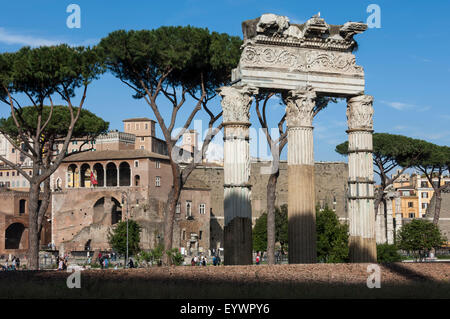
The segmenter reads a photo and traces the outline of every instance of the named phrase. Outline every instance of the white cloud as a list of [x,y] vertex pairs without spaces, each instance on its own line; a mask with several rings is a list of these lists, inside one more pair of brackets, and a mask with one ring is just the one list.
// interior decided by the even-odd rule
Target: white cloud
[[65,41],[60,39],[58,40],[54,40],[15,33],[8,31],[4,28],[0,28],[0,43],[4,43],[8,45],[18,45],[34,47],[45,46],[50,46],[65,43],[72,46],[84,46],[93,45],[99,42],[99,40],[93,38],[84,40],[80,43],[70,43],[69,41]]
[[381,101],[381,103],[382,103],[391,107],[395,109],[400,110],[410,109],[414,107],[414,105],[406,103],[398,102]]
[[12,45],[18,44],[19,45],[23,45],[35,47],[40,46],[48,46],[60,44],[63,41],[45,39],[43,38],[35,37],[27,35],[16,34],[9,32],[4,28],[0,28],[0,42]]

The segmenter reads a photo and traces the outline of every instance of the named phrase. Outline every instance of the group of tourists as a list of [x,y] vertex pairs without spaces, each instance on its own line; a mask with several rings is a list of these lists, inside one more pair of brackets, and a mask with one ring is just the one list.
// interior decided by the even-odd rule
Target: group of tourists
[[[208,262],[206,256],[202,255],[200,256],[194,256],[191,260],[191,265],[194,266],[206,266]],[[220,265],[221,261],[220,257],[215,255],[214,255],[212,259],[212,262],[214,266],[216,266]]]
[[57,257],[57,263],[58,267],[57,270],[67,270],[68,261],[68,257],[67,253],[64,257],[58,256]]
[[[103,255],[100,251],[97,258],[97,259],[101,267],[101,269],[106,269],[110,266],[112,261],[116,261],[117,259],[117,254],[114,252],[105,254]],[[88,264],[90,264],[90,256],[88,259]]]
[[4,271],[19,270],[20,268],[20,258],[15,256],[14,256],[11,261],[11,263],[10,264],[8,259],[5,259],[5,262],[2,266],[1,264],[1,269]]

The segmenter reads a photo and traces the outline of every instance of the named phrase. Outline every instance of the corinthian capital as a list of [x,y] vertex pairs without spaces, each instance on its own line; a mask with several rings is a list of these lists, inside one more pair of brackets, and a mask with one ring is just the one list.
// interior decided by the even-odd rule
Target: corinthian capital
[[347,117],[348,125],[349,129],[362,129],[373,130],[373,116],[374,112],[372,104],[373,104],[373,97],[369,95],[360,95],[347,99]]
[[291,127],[312,126],[313,115],[315,104],[316,94],[312,87],[307,87],[302,89],[292,90],[288,92],[284,99],[286,106],[286,116],[287,126]]
[[254,93],[255,95],[259,91],[255,88],[246,86],[242,87],[236,87],[226,86],[218,89],[217,91],[220,96],[222,96],[222,101],[221,103],[223,111],[223,123],[232,122],[249,122],[250,116],[250,112],[249,112],[252,102]]

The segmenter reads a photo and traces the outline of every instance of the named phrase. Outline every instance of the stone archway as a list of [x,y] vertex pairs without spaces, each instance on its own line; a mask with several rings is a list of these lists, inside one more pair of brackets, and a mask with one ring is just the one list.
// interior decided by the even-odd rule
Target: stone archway
[[107,164],[106,169],[106,186],[118,186],[117,183],[117,175],[118,177],[117,166],[113,163],[111,162]]
[[25,226],[21,223],[12,223],[5,231],[5,249],[24,249],[25,247],[24,243],[20,243],[22,242],[22,238],[25,230]]
[[121,162],[119,166],[119,186],[131,186],[131,169],[129,163],[125,162]]
[[373,97],[364,94],[365,84],[363,67],[356,65],[353,52],[358,43],[352,37],[367,30],[367,25],[363,23],[348,22],[343,25],[329,25],[319,16],[314,16],[302,25],[291,24],[287,17],[264,13],[260,18],[243,21],[244,47],[238,66],[232,73],[233,86],[223,87],[218,90],[222,98],[224,130],[224,212],[225,264],[251,264],[251,203],[249,131],[252,96],[262,91],[282,93],[286,108],[288,149],[289,263],[316,263],[315,206],[313,136],[313,112],[317,96],[343,97],[347,99],[347,112],[349,147],[348,165],[349,169],[349,191],[348,198],[350,233],[350,257],[352,262],[376,262],[376,252],[372,155],[373,111]]
[[98,187],[102,187],[105,186],[105,175],[103,165],[99,163],[96,163],[93,167],[94,174],[98,184],[97,185]]

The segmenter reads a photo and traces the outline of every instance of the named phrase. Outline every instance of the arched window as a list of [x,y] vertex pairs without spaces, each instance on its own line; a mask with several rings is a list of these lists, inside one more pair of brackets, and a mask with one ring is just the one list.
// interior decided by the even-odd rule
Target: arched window
[[25,199],[21,199],[19,202],[19,213],[20,215],[25,214],[26,202],[26,200]]
[[106,169],[106,186],[117,186],[117,168],[115,164],[111,162],[107,164]]
[[140,186],[140,176],[139,175],[135,175],[134,179],[135,181],[135,186]]
[[82,165],[80,171],[81,169],[81,187],[90,187],[90,172],[91,172],[89,164],[86,164],[86,163]]
[[77,165],[73,164],[71,164],[70,166],[69,164],[67,175],[67,186],[68,188],[72,188],[76,187],[78,179],[78,170]]
[[98,183],[97,186],[100,187],[106,186],[104,184],[104,169],[102,164],[98,163],[97,163],[93,166],[94,174],[95,177]]
[[5,249],[19,249],[23,233],[25,229],[24,225],[20,223],[12,223],[5,231]]
[[119,186],[131,186],[131,172],[130,165],[126,162],[122,162],[119,166]]

